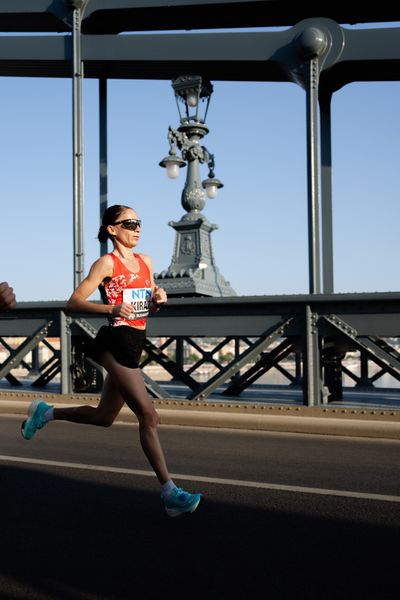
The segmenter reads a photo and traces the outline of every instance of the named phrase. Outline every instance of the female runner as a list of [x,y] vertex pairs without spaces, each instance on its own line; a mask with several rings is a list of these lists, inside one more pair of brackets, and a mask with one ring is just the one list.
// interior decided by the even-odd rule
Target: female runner
[[[112,239],[113,251],[95,261],[86,277],[73,293],[66,306],[67,312],[100,313],[108,316],[111,325],[101,327],[94,341],[93,358],[107,370],[100,401],[97,407],[83,406],[64,408],[56,408],[39,399],[33,401],[29,408],[28,417],[22,424],[22,436],[29,440],[51,420],[61,420],[107,427],[113,423],[125,402],[138,418],[141,446],[161,485],[161,498],[168,515],[172,517],[194,511],[202,498],[202,494],[191,494],[177,487],[170,478],[157,430],[158,415],[147,393],[139,366],[140,358],[145,342],[146,319],[149,313],[156,312],[167,300],[166,292],[154,284],[151,258],[133,251],[139,241],[141,225],[134,210],[126,206],[114,205],[105,210],[98,236],[100,242]],[[104,305],[86,300],[96,289],[100,289]]]

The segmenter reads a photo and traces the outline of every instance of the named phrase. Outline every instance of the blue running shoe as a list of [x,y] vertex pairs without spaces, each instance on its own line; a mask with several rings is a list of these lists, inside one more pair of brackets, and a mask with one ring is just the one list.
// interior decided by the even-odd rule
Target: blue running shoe
[[162,500],[167,514],[171,517],[175,517],[187,513],[193,513],[198,506],[202,498],[202,494],[191,494],[176,486],[168,497],[166,498],[162,496]]
[[46,411],[52,407],[42,400],[38,399],[32,402],[29,408],[28,413],[28,419],[24,420],[21,426],[21,432],[23,437],[27,440],[32,439],[35,434],[37,430],[43,428],[48,422],[42,417]]

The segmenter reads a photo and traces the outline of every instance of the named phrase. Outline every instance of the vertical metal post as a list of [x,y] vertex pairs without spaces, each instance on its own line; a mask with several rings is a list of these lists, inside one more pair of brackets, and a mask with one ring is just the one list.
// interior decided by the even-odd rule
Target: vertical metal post
[[83,64],[81,58],[81,8],[74,8],[72,17],[73,59],[73,169],[73,204],[74,258],[74,289],[80,284],[83,278],[84,268],[83,218],[84,208],[83,167],[83,117],[82,96]]
[[290,385],[297,385],[297,386],[302,384],[302,368],[301,353],[296,351],[295,356],[295,379],[293,383]]
[[37,346],[32,349],[32,357],[31,368],[29,372],[29,375],[38,375],[40,371],[40,365],[39,350],[39,346]]
[[176,339],[176,348],[175,361],[178,366],[182,369],[184,368],[184,342],[183,338],[179,337],[177,338]]
[[71,357],[71,335],[70,328],[71,318],[66,315],[64,311],[60,311],[60,343],[61,377],[61,394],[68,394],[72,393]]
[[[235,338],[234,341],[234,360],[236,360],[240,354],[240,338]],[[237,370],[231,378],[231,381],[234,382],[238,381],[240,378],[241,374],[240,370]]]
[[311,406],[317,406],[321,404],[322,397],[321,392],[322,392],[320,366],[319,340],[317,323],[318,315],[314,313],[309,305],[305,306],[305,335],[303,352],[304,362],[303,387],[303,392],[304,404]]
[[327,402],[335,401],[343,399],[343,390],[342,361],[345,356],[345,352],[340,352],[333,346],[326,344],[323,353],[323,361],[324,381],[327,391]]
[[369,378],[369,371],[368,358],[367,354],[363,351],[361,351],[360,356],[360,374],[359,381],[357,382],[355,387],[373,387],[373,385]]
[[309,289],[311,294],[317,293],[321,293],[320,262],[319,188],[319,156],[318,143],[319,139],[318,116],[318,96],[319,64],[318,57],[310,59],[306,65],[306,110],[307,132],[307,173],[308,195],[308,223],[309,245]]
[[[181,337],[177,337],[175,341],[175,362],[177,366],[183,370],[184,368],[184,339]],[[180,381],[179,377],[173,377],[172,381]]]
[[332,202],[332,165],[331,142],[331,93],[320,94],[321,137],[321,215],[322,237],[322,266],[323,288],[323,293],[334,293],[333,245],[333,225]]
[[[108,205],[108,154],[107,131],[107,79],[103,78],[99,80],[99,166],[100,180],[99,184],[100,190],[100,224],[104,212]],[[105,242],[100,244],[100,255],[103,256],[108,252],[107,242]]]

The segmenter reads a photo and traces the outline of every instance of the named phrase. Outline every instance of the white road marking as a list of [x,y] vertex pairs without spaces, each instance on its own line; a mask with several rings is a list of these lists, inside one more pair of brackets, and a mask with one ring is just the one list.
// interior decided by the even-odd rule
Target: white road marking
[[[302,493],[327,496],[332,496],[384,502],[400,503],[400,496],[358,492],[351,491],[288,485],[241,480],[210,477],[171,473],[171,478],[179,480],[242,487],[297,493]],[[0,461],[54,467],[121,474],[125,474],[134,476],[155,477],[154,472],[152,471],[86,464],[38,459],[14,456],[0,455]]]

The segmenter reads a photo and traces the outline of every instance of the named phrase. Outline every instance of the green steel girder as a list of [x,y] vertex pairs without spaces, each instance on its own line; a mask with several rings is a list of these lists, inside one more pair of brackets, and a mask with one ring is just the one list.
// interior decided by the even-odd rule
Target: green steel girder
[[385,371],[400,381],[400,356],[398,352],[383,340],[375,336],[359,335],[357,331],[342,319],[335,315],[328,315],[323,318],[335,331],[348,340],[354,348],[364,352],[368,357]]
[[[318,29],[323,33],[326,43],[319,56],[320,82],[321,93],[326,95],[353,81],[369,81],[400,80],[400,39],[398,27],[381,29],[351,30],[340,26],[331,18],[317,18],[302,20],[290,28],[282,31],[221,32],[207,33],[123,35],[81,35],[81,57],[85,64],[85,78],[173,79],[184,72],[205,72],[210,80],[256,81],[291,81],[305,85],[304,65],[309,62],[301,50],[301,34]],[[0,36],[0,75],[19,76],[71,77],[72,49],[72,36],[47,35],[23,36]]]
[[204,399],[208,397],[210,393],[219,387],[263,351],[273,342],[284,335],[285,331],[294,319],[290,318],[282,322],[277,325],[264,332],[261,338],[243,352],[224,368],[207,382],[203,385],[198,386],[189,397],[191,400]]
[[22,385],[20,381],[10,373],[8,373],[5,377],[9,383],[13,386],[17,387]]
[[[279,328],[280,323],[293,319],[282,336],[292,343],[296,352],[303,348],[304,403],[312,405],[323,401],[323,390],[319,363],[327,348],[323,346],[330,337],[334,346],[338,342],[352,348],[359,344],[359,349],[384,370],[398,377],[399,369],[399,354],[382,342],[381,338],[400,337],[400,293],[389,293],[235,297],[231,298],[195,298],[171,299],[166,307],[148,322],[148,336],[156,338],[164,337],[170,340],[208,337],[241,340],[251,343],[254,338],[262,339],[265,333]],[[61,338],[62,393],[69,393],[73,391],[70,379],[71,351],[69,344],[71,333],[91,337],[106,322],[104,318],[96,315],[77,315],[78,323],[73,322],[63,311],[64,303],[49,302],[27,303],[20,302],[16,310],[0,318],[0,337],[26,337],[32,340],[37,332],[48,327],[47,335]],[[198,394],[202,388],[190,378],[192,393]],[[232,376],[229,366],[221,373],[227,382]],[[178,379],[182,380],[182,366],[178,364],[175,371]],[[165,350],[171,342],[167,341],[158,349],[165,354]],[[149,387],[149,393],[160,396],[160,390],[153,392]],[[335,325],[332,320],[332,314],[338,320]],[[209,379],[214,389],[215,380]],[[239,366],[233,363],[235,373]]]
[[74,323],[86,334],[91,338],[93,339],[97,336],[98,331],[88,320],[81,317],[73,319],[71,325]]
[[150,360],[145,360],[141,365],[142,369],[149,361],[154,361],[167,371],[172,376],[186,384],[191,389],[195,389],[198,385],[196,381],[189,375],[177,364],[173,361],[164,353],[148,339],[146,339],[145,350],[148,355]]
[[39,371],[40,373],[44,373],[49,369],[51,369],[55,361],[61,362],[60,361],[60,356],[61,354],[59,350],[54,349],[53,352],[53,356],[52,356],[46,361],[41,365],[39,367]]
[[161,386],[149,376],[144,372],[142,370],[142,374],[145,384],[147,390],[152,397],[160,399],[166,399],[171,397],[169,393]]
[[[84,7],[82,18],[84,31],[88,33],[98,33],[154,30],[186,30],[240,27],[287,26],[315,15],[332,18],[341,23],[397,21],[400,17],[396,3],[381,3],[378,8],[374,3],[346,2],[336,2],[332,4],[324,4],[315,0],[296,4],[287,1],[269,0],[167,0],[90,0]],[[63,0],[0,0],[0,31],[30,31],[53,32],[68,31],[71,26],[71,10],[74,4],[78,7],[85,4],[82,0],[73,1]]]
[[46,367],[38,378],[32,383],[32,387],[43,387],[47,385],[52,379],[61,372],[61,363],[60,358],[54,357],[53,356],[53,360],[49,360]]
[[192,365],[187,371],[189,374],[196,371],[201,365],[208,363],[212,364],[222,371],[222,366],[213,356],[218,352],[228,343],[234,338],[230,337],[226,337],[221,341],[211,350],[206,351],[201,348],[193,339],[189,338],[185,338],[185,341],[194,348],[201,354],[201,358]]
[[310,406],[319,406],[323,401],[323,388],[321,378],[320,343],[320,338],[318,328],[318,315],[308,303],[304,308],[303,337],[303,393],[304,403]]
[[0,366],[0,379],[8,375],[10,371],[18,366],[26,355],[30,352],[47,336],[49,328],[53,321],[49,321],[45,326],[41,326],[19,346],[17,350],[9,356],[7,360]]
[[386,372],[387,372],[400,381],[400,360],[394,357],[392,353],[387,351],[387,349],[382,347],[377,341],[367,336],[359,336],[357,339],[360,348],[363,348],[369,357]]
[[379,337],[373,336],[367,336],[370,341],[370,342],[375,344],[380,347],[381,350],[383,350],[392,357],[398,362],[400,362],[400,353],[394,348],[384,340],[380,339]]
[[[260,359],[251,367],[237,379],[236,379],[223,391],[223,395],[231,396],[232,395],[238,395],[258,379],[262,375],[269,371],[272,367],[277,367],[279,362],[293,352],[293,343],[287,338],[278,346],[270,351],[269,353],[263,352]],[[283,369],[282,371],[286,376],[290,376],[288,372]]]
[[[7,350],[12,354],[14,350],[13,349],[3,338],[0,338],[0,342],[4,347]],[[25,368],[29,370],[30,369],[30,365],[24,361],[22,359],[21,364],[24,368]]]

